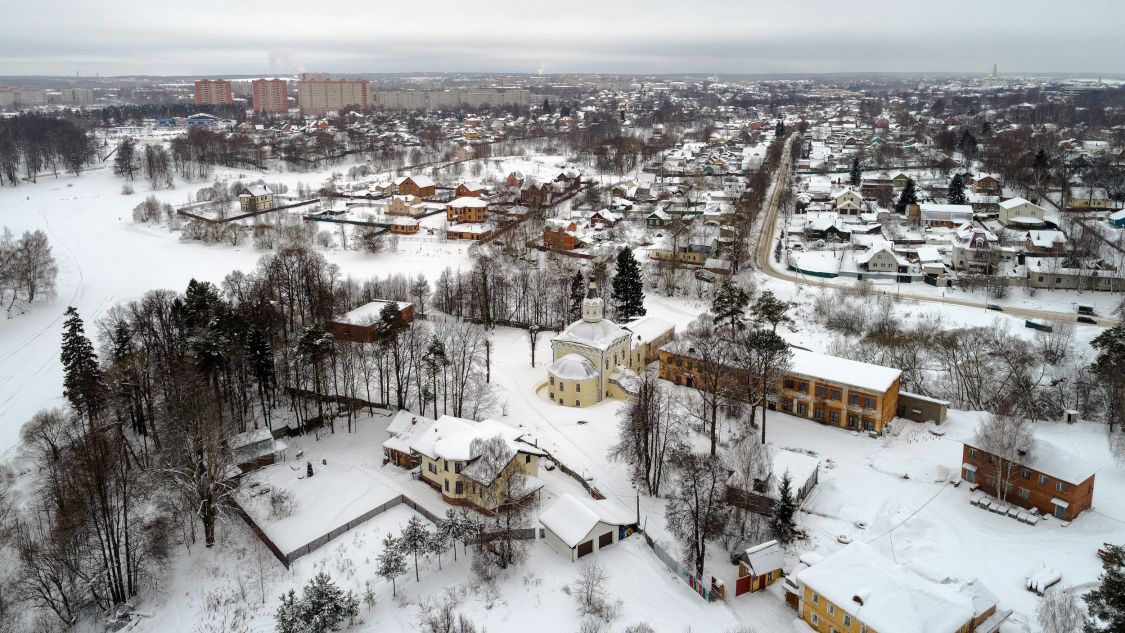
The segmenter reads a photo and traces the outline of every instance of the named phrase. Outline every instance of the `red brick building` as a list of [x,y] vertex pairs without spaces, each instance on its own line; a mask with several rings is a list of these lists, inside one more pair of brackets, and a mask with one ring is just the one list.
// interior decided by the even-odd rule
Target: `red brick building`
[[581,241],[577,234],[577,227],[575,222],[569,220],[557,219],[548,219],[544,227],[543,238],[543,244],[547,249],[572,250],[578,247]]
[[464,182],[459,184],[455,191],[455,195],[458,197],[471,197],[478,198],[484,195],[486,191],[485,187],[480,182]]
[[1078,457],[1047,441],[1037,439],[1033,450],[1016,462],[1006,460],[968,442],[964,443],[961,475],[964,480],[977,485],[981,491],[998,498],[1001,487],[1006,489],[1003,501],[1027,509],[1036,509],[1042,514],[1070,521],[1083,511],[1091,507],[1095,476],[1093,470]]
[[252,104],[254,112],[281,113],[287,113],[289,108],[288,93],[288,83],[281,79],[257,79],[252,81]]

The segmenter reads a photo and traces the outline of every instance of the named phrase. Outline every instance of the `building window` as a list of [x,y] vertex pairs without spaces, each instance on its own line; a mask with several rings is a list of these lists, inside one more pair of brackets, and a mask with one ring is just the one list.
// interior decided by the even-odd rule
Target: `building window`
[[1059,480],[1056,484],[1056,492],[1067,492],[1068,487],[1066,483]]
[[578,407],[580,406],[580,402],[579,400],[575,400],[575,402],[574,406]]
[[445,480],[444,481],[444,488],[445,492],[449,492],[450,488],[448,479],[447,479]]
[[824,409],[821,407],[814,407],[814,418],[818,421],[823,421],[824,415]]
[[581,387],[580,383],[576,383],[575,388],[576,393],[581,391]]
[[457,461],[459,462],[455,462],[454,467],[454,472],[459,474],[462,470],[462,462]]
[[1038,481],[1041,486],[1046,486],[1048,483],[1048,478],[1046,475],[1040,474],[1038,478]]
[[842,392],[837,389],[832,389],[829,393],[829,400],[840,401],[842,397]]
[[449,471],[449,464],[448,460],[443,460],[443,470],[447,472]]
[[462,481],[457,481],[455,484],[455,494],[459,495],[464,494],[464,485]]
[[848,427],[856,430],[859,426],[859,418],[854,415],[848,415]]
[[830,411],[829,415],[829,419],[832,424],[838,425],[840,420],[840,416],[839,412],[835,411]]
[[554,392],[549,392],[549,398],[553,401],[555,397],[555,396]]
[[794,381],[791,379],[785,379],[783,385],[784,383],[784,388],[788,390],[792,390],[794,387]]
[[549,379],[549,384],[553,386],[555,383],[555,378],[554,376],[550,376]]
[[428,464],[428,468],[429,472],[436,474],[438,471],[435,464],[431,462]]
[[1030,498],[1030,491],[1024,488],[1019,488],[1019,495],[1020,499],[1027,500]]
[[829,604],[827,608],[827,611],[830,616],[834,616],[835,614],[835,607],[833,604]]
[[812,596],[812,600],[813,604],[819,604],[819,595],[813,591]]
[[844,625],[847,627],[851,627],[852,622],[851,617],[850,615],[845,615],[844,618]]
[[818,625],[819,623],[819,619],[817,614],[816,613],[812,613],[811,617],[811,621],[814,626]]
[[876,406],[876,399],[868,397],[864,399],[864,407],[868,409],[874,409]]
[[803,416],[807,416],[807,405],[803,403],[798,402],[796,406],[796,410],[798,415]]
[[977,450],[973,448],[969,448],[968,450],[968,454],[970,458],[975,458],[977,454]]
[[849,404],[856,406],[860,404],[859,396],[854,394],[850,394],[849,397]]
[[816,397],[821,398],[825,397],[826,389],[822,386],[817,386],[815,389],[815,393]]
[[531,454],[526,454],[525,457],[525,463],[530,463],[532,458]]

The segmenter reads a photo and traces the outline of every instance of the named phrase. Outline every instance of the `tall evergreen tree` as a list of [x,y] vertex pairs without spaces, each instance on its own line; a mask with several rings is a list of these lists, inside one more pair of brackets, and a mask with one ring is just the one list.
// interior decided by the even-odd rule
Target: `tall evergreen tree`
[[586,296],[587,291],[585,277],[581,271],[576,271],[571,281],[569,300],[569,317],[572,322],[577,320],[581,317],[582,303]]
[[105,388],[102,374],[93,345],[85,335],[83,322],[75,307],[68,307],[63,328],[62,346],[60,358],[64,369],[64,395],[76,412],[86,418],[92,424],[98,417],[105,401]]
[[617,268],[612,283],[612,294],[615,304],[617,318],[621,321],[627,321],[637,317],[645,315],[643,284],[639,266],[630,249],[626,248],[621,250],[617,258]]
[[427,550],[430,538],[429,533],[422,521],[416,516],[411,518],[403,530],[398,540],[399,547],[404,554],[409,554],[413,556],[416,575],[416,582],[420,580],[418,561],[419,554],[424,554]]
[[783,138],[786,134],[786,127],[783,121],[779,120],[776,125],[775,130],[775,138]]
[[776,539],[783,543],[787,543],[793,539],[797,530],[795,520],[797,506],[792,491],[792,482],[787,470],[782,476],[778,485],[778,498],[774,506],[774,511],[771,523],[771,528]]
[[849,178],[850,183],[854,186],[860,186],[862,179],[862,171],[858,157],[853,157]]
[[947,195],[947,200],[948,204],[962,205],[967,204],[967,198],[965,192],[965,186],[962,174],[958,173],[953,176],[948,186]]
[[912,204],[917,204],[917,191],[915,183],[912,178],[908,178],[898,199],[895,205],[896,213],[905,214],[908,206]]
[[1099,579],[1100,585],[1084,597],[1088,607],[1090,617],[1087,621],[1084,629],[1085,633],[1120,633],[1125,631],[1125,547],[1116,545],[1105,545],[1103,558],[1103,571]]
[[389,532],[383,540],[383,548],[378,557],[376,571],[377,575],[392,582],[392,595],[396,595],[395,579],[405,574],[407,569],[404,555],[397,540]]
[[728,278],[722,282],[713,300],[711,310],[717,324],[729,325],[731,335],[733,338],[738,329],[744,326],[744,313],[751,297]]

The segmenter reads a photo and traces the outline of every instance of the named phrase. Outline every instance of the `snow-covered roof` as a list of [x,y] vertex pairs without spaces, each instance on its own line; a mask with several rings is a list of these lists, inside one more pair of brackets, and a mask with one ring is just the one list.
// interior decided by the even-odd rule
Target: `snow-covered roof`
[[919,246],[916,251],[920,261],[923,262],[942,262],[942,257],[936,246]]
[[395,185],[400,185],[408,179],[420,188],[425,188],[437,185],[431,177],[420,175],[416,176],[407,176],[401,177],[395,180]]
[[[1033,448],[1028,454],[1018,460],[1020,464],[1030,469],[1073,484],[1080,484],[1096,473],[1096,469],[1078,456],[1057,445],[1041,437],[1036,437]],[[977,445],[974,440],[970,438],[964,444],[988,452],[987,449]]]
[[779,544],[776,540],[772,540],[746,549],[744,553],[745,561],[751,572],[755,576],[762,576],[772,571],[782,569],[784,565],[784,558]]
[[633,333],[635,341],[642,344],[650,343],[671,330],[674,331],[675,325],[668,321],[651,315],[647,315],[638,318],[630,322],[623,327]]
[[770,496],[775,499],[780,497],[779,487],[783,475],[788,472],[791,482],[791,491],[794,495],[816,474],[820,461],[808,455],[794,451],[782,449],[775,452],[772,461],[772,480],[773,484]]
[[1039,208],[1035,205],[1022,197],[1016,197],[1000,202],[999,205],[1000,209],[1009,210],[1025,204]]
[[870,628],[883,633],[946,633],[959,630],[974,617],[974,594],[962,590],[960,586],[934,582],[887,559],[864,543],[855,542],[828,556],[823,560],[798,573],[797,580]]
[[272,193],[265,185],[256,184],[245,187],[243,191],[240,195],[247,195],[256,197],[269,195]]
[[399,410],[393,417],[387,428],[388,434],[397,435],[410,427],[419,424],[433,422],[430,419],[406,410]]
[[370,325],[378,320],[382,309],[389,303],[395,303],[401,312],[412,305],[411,303],[376,300],[358,307],[344,314],[339,321],[340,322],[356,325]]
[[1109,215],[1109,219],[1116,221],[1125,219],[1125,209],[1121,209]]
[[479,198],[471,197],[459,197],[448,203],[448,206],[452,208],[484,208],[488,207],[488,203]]
[[1028,238],[1032,245],[1038,247],[1048,248],[1052,247],[1056,244],[1065,244],[1066,240],[1065,235],[1061,231],[1053,230],[1044,230],[1040,231],[1029,231]]
[[576,353],[568,353],[554,361],[548,368],[548,373],[564,380],[586,380],[597,377],[598,373],[593,364],[586,358]]
[[608,500],[581,499],[565,492],[551,506],[541,513],[539,520],[542,525],[556,535],[570,548],[574,548],[585,539],[599,522],[611,525],[626,525],[633,522],[635,517],[627,515],[624,510]]
[[576,321],[566,328],[555,340],[559,342],[570,342],[602,350],[606,349],[615,342],[630,335],[627,330],[607,319],[602,319],[596,322],[581,320]]
[[886,252],[895,260],[898,265],[907,265],[907,262],[893,252],[890,246],[884,245],[880,245],[871,248],[864,252],[857,254],[855,258],[858,263],[864,264],[869,263],[874,256],[882,252]]
[[793,373],[814,377],[842,384],[883,393],[901,376],[901,370],[800,349],[794,348],[791,367]]
[[499,435],[504,439],[513,453],[520,452],[538,455],[544,454],[541,450],[524,440],[525,434],[517,429],[491,419],[478,422],[452,416],[443,415],[431,424],[417,424],[400,434],[399,438],[392,438],[384,443],[384,447],[396,439],[405,438],[409,449],[433,459],[441,458],[457,461],[469,461],[479,456],[473,454],[473,439],[485,439]]

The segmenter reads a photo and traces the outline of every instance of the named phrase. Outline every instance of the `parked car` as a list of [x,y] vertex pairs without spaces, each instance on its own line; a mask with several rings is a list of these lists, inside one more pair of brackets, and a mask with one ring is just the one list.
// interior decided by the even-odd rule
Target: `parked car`
[[1002,307],[996,304],[987,304],[985,309],[996,311],[1003,311]]
[[713,283],[715,280],[715,275],[703,269],[699,269],[694,272],[694,277],[699,280],[708,283]]
[[1097,324],[1097,320],[1093,317],[1082,315],[1084,316],[1078,316],[1076,320],[1080,323],[1091,324]]

